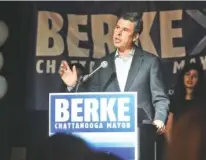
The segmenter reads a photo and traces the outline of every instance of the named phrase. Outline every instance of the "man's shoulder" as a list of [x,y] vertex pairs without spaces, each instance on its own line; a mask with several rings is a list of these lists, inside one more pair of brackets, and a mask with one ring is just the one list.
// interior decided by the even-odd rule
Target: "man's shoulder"
[[135,48],[135,52],[137,52],[137,54],[142,54],[144,57],[152,60],[159,59],[159,57],[149,52],[144,50],[137,46]]

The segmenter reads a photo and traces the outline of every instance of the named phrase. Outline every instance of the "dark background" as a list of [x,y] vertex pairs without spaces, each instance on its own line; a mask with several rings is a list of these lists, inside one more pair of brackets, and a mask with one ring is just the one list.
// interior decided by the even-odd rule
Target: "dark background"
[[0,73],[7,79],[8,85],[8,90],[6,96],[0,100],[0,160],[7,160],[9,157],[11,146],[25,146],[27,137],[27,129],[25,98],[26,100],[26,83],[27,69],[26,67],[28,62],[27,59],[29,55],[29,42],[32,25],[31,27],[31,23],[32,19],[30,19],[32,12],[32,3],[22,2],[0,2],[0,20],[3,20],[7,25],[9,29],[9,36],[4,46],[0,48],[0,50],[3,54],[4,60],[4,64],[3,68]]

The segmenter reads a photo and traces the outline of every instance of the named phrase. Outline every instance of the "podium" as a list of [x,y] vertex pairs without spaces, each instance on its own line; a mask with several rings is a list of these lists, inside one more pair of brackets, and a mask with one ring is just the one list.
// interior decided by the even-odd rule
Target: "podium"
[[[88,93],[50,93],[49,98],[49,136],[61,132],[72,134],[81,138],[87,142],[87,143],[92,149],[109,153],[112,153],[123,159],[128,160],[139,160],[141,155],[141,160],[146,160],[143,155],[148,155],[151,148],[154,151],[153,147],[151,147],[144,142],[148,139],[147,134],[154,131],[154,126],[150,122],[140,125],[139,126],[138,111],[143,112],[137,109],[137,92],[90,92]],[[141,116],[145,115],[142,112]],[[142,130],[139,133],[139,128]],[[141,154],[144,152],[146,154]]]

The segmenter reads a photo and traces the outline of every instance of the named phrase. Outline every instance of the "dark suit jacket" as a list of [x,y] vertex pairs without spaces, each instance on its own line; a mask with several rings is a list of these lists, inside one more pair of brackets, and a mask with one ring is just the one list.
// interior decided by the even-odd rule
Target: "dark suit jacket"
[[[159,58],[136,47],[134,55],[131,66],[129,72],[128,77],[125,88],[125,92],[138,92],[138,108],[145,113],[138,114],[141,120],[150,120],[151,122],[154,120],[160,120],[165,122],[167,118],[169,107],[169,99],[166,93],[166,90],[162,78],[161,66]],[[92,76],[89,81],[87,91],[92,92],[102,92],[104,87],[106,92],[116,92],[120,91],[119,85],[117,79],[114,79],[105,89],[105,85],[111,75],[111,74],[115,72],[115,52],[114,52],[102,58],[96,62],[94,68],[98,67],[102,61],[108,61],[108,68],[101,69]],[[142,114],[147,115],[142,117]]]

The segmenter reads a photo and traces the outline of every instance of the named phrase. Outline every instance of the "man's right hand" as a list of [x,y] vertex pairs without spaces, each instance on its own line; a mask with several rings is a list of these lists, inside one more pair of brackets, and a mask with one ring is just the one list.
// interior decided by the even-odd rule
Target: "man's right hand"
[[73,66],[72,71],[70,68],[67,62],[66,61],[62,61],[61,65],[60,66],[59,73],[61,77],[61,78],[65,84],[69,87],[74,87],[77,83],[77,73],[76,68],[77,67]]

